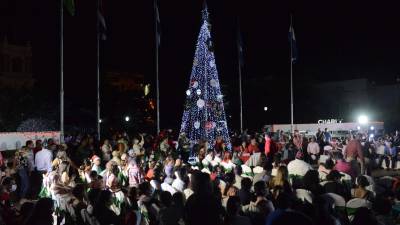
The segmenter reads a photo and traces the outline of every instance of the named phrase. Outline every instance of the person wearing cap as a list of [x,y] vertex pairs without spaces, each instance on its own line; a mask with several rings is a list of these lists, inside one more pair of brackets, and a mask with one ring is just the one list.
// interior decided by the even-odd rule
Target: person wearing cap
[[301,176],[301,177],[305,175],[308,171],[312,169],[312,166],[303,160],[304,158],[302,151],[298,151],[296,154],[296,156],[295,160],[290,161],[287,167],[289,174],[290,175]]
[[324,187],[326,193],[334,193],[339,195],[343,197],[348,200],[349,198],[350,200],[350,194],[346,187],[343,183],[340,182],[340,180],[344,175],[340,173],[340,172],[336,170],[332,170],[326,177],[327,181],[324,185],[323,187]]

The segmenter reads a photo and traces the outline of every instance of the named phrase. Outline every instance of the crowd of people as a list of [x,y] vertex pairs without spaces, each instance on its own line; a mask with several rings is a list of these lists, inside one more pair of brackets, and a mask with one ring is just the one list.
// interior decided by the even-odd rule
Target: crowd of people
[[400,136],[398,132],[379,137],[373,137],[367,134],[352,134],[345,138],[334,138],[329,131],[318,131],[313,137],[298,133],[270,132],[231,134],[232,149],[228,149],[223,139],[219,137],[211,146],[206,140],[193,144],[184,133],[176,134],[169,129],[157,135],[119,133],[99,142],[92,135],[73,135],[65,137],[65,143],[59,144],[52,140],[30,140],[10,158],[1,159],[0,224],[50,225],[55,224],[98,225],[118,224],[135,225],[201,225],[276,225],[280,224],[371,225],[389,225],[399,223],[400,205],[400,179],[395,176],[372,177],[370,172],[383,166],[388,170],[397,170],[397,156],[400,144]]

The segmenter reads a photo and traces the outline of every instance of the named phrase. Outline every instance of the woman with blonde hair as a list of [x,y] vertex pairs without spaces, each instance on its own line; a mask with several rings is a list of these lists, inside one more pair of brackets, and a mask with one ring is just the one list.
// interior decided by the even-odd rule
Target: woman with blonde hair
[[276,176],[272,178],[271,182],[269,184],[270,189],[276,189],[276,187],[279,187],[283,189],[285,193],[286,192],[288,193],[292,192],[291,186],[288,179],[288,171],[286,166],[279,166]]

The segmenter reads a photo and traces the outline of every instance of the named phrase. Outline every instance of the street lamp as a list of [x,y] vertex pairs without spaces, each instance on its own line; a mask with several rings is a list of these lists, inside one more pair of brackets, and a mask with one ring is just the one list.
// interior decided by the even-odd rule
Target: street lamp
[[266,105],[264,108],[264,111],[267,111],[268,109],[268,107]]
[[371,125],[370,130],[374,130],[374,126],[372,126]]
[[126,122],[129,122],[130,121],[130,117],[128,116],[126,116],[125,119]]
[[358,118],[358,122],[361,124],[367,124],[369,121],[368,117],[365,115],[360,115]]
[[102,119],[100,119],[99,118],[98,123],[102,123]]

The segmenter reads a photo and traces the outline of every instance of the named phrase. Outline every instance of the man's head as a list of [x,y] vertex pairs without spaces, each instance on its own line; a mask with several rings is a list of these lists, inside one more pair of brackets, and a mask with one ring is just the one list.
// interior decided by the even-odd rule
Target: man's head
[[4,190],[8,192],[12,192],[16,191],[17,187],[17,186],[14,179],[11,177],[7,177],[3,180],[2,184],[4,188]]
[[95,164],[96,166],[100,166],[101,162],[101,159],[96,155],[92,156],[92,159],[91,159],[94,165]]
[[36,145],[35,143],[36,148],[41,149],[42,147],[42,141],[40,140],[36,140]]
[[25,146],[30,149],[33,149],[34,147],[34,142],[32,140],[28,140],[28,142],[27,140]]

